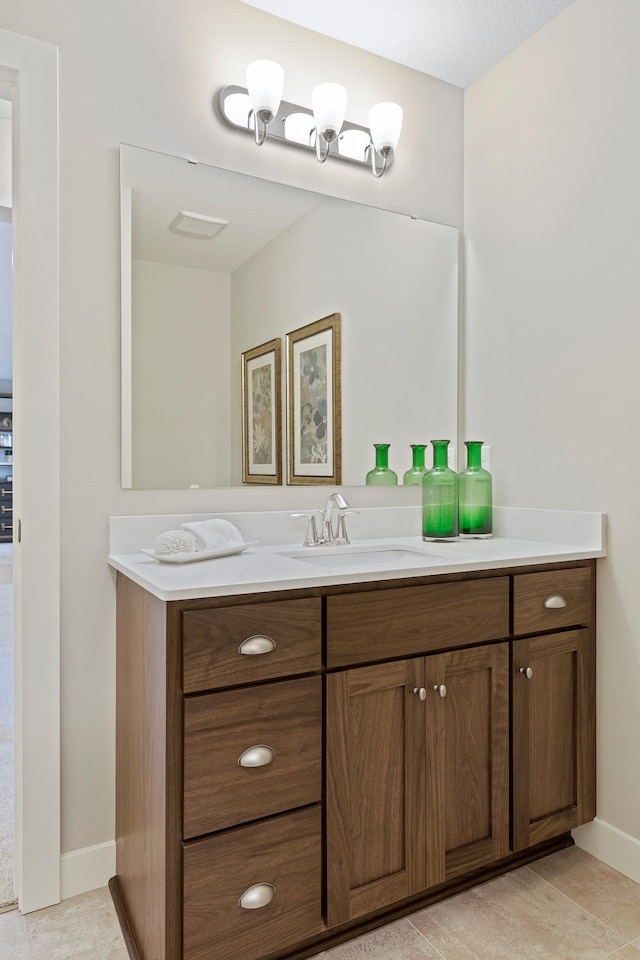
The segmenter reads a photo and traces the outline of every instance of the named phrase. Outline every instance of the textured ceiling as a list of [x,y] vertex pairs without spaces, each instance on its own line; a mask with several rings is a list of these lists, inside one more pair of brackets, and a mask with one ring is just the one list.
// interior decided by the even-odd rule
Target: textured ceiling
[[[226,273],[231,273],[294,222],[325,199],[319,194],[158,153],[143,148],[122,145],[122,185],[132,190],[132,256],[136,259],[155,261]],[[188,235],[188,227],[177,228],[175,222],[182,210],[228,220],[228,226],[214,239]]]
[[289,21],[387,58],[461,87],[466,86],[571,4],[574,0],[321,0],[242,0],[250,5]]

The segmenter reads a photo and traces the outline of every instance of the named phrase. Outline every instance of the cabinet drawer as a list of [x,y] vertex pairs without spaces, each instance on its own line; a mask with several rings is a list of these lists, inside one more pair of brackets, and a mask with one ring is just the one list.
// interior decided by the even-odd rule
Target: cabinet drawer
[[321,602],[320,597],[279,602],[183,612],[183,691],[187,693],[319,670],[321,665]]
[[591,568],[574,568],[572,569],[515,575],[514,580],[513,602],[514,606],[514,635],[545,631],[577,625],[590,625],[592,618],[592,579]]
[[507,576],[487,579],[380,590],[327,598],[327,666],[334,667],[352,663],[415,655],[438,649],[503,638],[509,635],[509,585]]
[[310,677],[187,699],[184,706],[184,837],[189,838],[319,801],[321,793],[322,751],[322,677]]
[[[321,820],[319,807],[312,807],[263,822],[243,827],[184,846],[184,960],[253,960],[294,944],[321,931]],[[261,883],[273,897],[266,905],[253,909],[244,908],[238,904],[244,892]]]

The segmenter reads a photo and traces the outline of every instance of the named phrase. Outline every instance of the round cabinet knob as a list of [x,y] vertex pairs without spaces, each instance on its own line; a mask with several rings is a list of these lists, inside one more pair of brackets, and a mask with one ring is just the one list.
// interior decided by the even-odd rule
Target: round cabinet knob
[[533,675],[533,669],[530,667],[520,667],[519,672],[528,680],[532,679]]
[[244,640],[240,645],[238,649],[239,653],[245,655],[258,655],[270,653],[276,649],[276,644],[273,639],[265,635],[255,635]]
[[413,689],[413,693],[418,696],[421,701],[426,700],[427,692],[426,688],[422,687],[417,687]]
[[445,684],[437,684],[433,688],[434,690],[441,698],[445,698],[447,695],[447,688]]
[[274,886],[268,883],[257,883],[248,888],[240,897],[237,904],[244,909],[259,909],[267,905],[272,901],[276,891]]
[[252,768],[265,766],[271,763],[275,757],[275,751],[267,745],[260,744],[252,746],[244,751],[238,760],[238,764],[243,767]]
[[561,609],[567,607],[567,602],[565,598],[561,595],[550,595],[545,599],[544,604],[545,609]]

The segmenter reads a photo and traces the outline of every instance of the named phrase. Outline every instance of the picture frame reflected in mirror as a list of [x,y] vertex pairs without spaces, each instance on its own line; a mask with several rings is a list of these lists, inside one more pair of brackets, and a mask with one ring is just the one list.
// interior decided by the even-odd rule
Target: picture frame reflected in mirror
[[282,481],[282,410],[281,387],[281,341],[279,337],[242,353],[242,378],[243,482],[280,485]]
[[287,334],[288,382],[288,484],[342,484],[341,405],[341,314],[335,313]]

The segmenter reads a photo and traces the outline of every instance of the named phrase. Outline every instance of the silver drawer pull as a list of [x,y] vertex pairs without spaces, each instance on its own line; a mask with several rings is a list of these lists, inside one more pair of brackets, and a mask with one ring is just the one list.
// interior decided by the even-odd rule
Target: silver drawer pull
[[422,687],[417,687],[413,689],[413,693],[418,696],[421,701],[426,700],[427,692],[426,688]]
[[447,695],[447,688],[445,684],[437,684],[433,688],[434,690],[441,698],[445,698]]
[[260,745],[253,746],[244,751],[237,761],[240,766],[250,768],[266,766],[274,760],[275,756],[275,751],[267,745]]
[[530,667],[520,667],[519,672],[528,680],[533,679],[533,669]]
[[239,897],[238,905],[244,909],[258,909],[268,905],[272,900],[275,894],[275,887],[268,883],[259,883],[251,886]]
[[276,644],[273,639],[265,635],[255,635],[244,640],[240,645],[238,649],[239,653],[245,655],[257,655],[266,654],[272,652],[276,649]]
[[550,595],[545,599],[544,603],[544,607],[548,609],[559,609],[563,608],[567,606],[567,602],[565,598],[561,595]]

